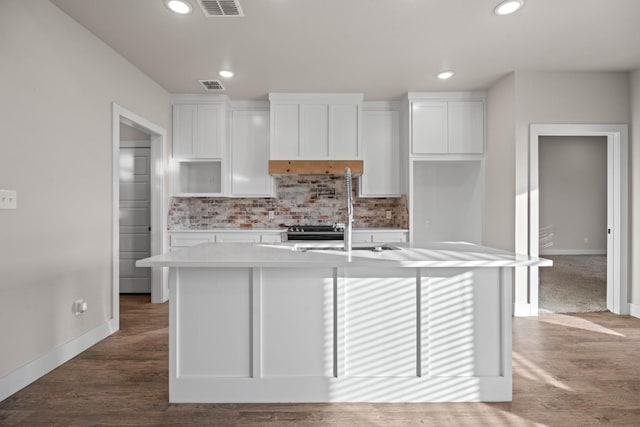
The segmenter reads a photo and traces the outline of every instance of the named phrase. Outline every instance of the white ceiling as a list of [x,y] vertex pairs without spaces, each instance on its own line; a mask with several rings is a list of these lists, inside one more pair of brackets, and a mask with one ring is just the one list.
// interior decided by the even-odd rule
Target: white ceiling
[[[171,93],[205,93],[198,79],[221,79],[230,99],[266,99],[268,92],[363,92],[367,100],[397,99],[406,91],[469,90],[486,89],[499,78],[514,70],[625,71],[640,68],[640,0],[527,0],[523,9],[514,15],[499,17],[492,12],[499,0],[240,0],[245,17],[205,18],[196,0],[189,0],[195,9],[191,15],[181,16],[168,11],[162,0],[51,0],[58,6]],[[435,73],[452,68],[457,74],[447,82],[436,80]],[[216,74],[219,69],[232,69],[237,75],[225,81]]]

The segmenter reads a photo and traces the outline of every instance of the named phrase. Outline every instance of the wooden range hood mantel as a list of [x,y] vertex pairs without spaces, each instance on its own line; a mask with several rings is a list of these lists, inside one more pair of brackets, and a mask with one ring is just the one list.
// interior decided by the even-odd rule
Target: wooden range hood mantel
[[363,160],[269,160],[269,175],[293,175],[297,174],[304,175],[342,175],[348,166],[351,170],[352,175],[359,176],[363,174]]

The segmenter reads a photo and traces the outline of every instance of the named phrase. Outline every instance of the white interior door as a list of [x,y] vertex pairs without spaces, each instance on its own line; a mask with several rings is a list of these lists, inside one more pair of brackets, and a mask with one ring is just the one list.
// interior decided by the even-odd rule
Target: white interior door
[[135,261],[150,256],[150,148],[120,148],[120,207],[119,211],[120,221],[120,280],[120,293],[151,293],[151,272],[149,268],[140,268],[135,266]]

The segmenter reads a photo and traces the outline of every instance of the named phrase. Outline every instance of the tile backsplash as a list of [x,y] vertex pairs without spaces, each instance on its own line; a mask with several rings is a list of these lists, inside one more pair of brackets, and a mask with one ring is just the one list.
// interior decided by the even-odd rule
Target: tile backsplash
[[[307,176],[295,175],[276,177],[276,198],[184,198],[176,197],[172,198],[169,211],[168,226],[170,230],[254,227],[255,228],[270,228],[300,224],[331,224],[345,221],[346,213],[346,203],[344,178],[340,176]],[[385,227],[408,228],[408,212],[406,195],[399,198],[357,198],[355,192],[358,183],[354,179],[354,207],[355,227]],[[269,219],[269,210],[276,214],[273,219]],[[391,211],[391,219],[386,218],[386,211]]]

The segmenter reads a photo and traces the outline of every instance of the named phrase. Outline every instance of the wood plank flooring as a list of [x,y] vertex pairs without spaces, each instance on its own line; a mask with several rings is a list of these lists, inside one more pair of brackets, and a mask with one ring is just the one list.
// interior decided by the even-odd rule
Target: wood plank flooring
[[615,425],[640,426],[640,319],[616,316],[609,313],[592,313],[576,315],[547,314],[536,318],[515,318],[513,334],[514,378],[514,402],[496,403],[398,404],[169,404],[167,371],[168,305],[151,305],[148,296],[133,295],[121,297],[121,330],[39,380],[0,403],[0,426],[113,426],[117,425],[164,426],[252,425],[269,426],[408,426],[413,425],[450,426],[502,426],[537,425],[560,426]]

